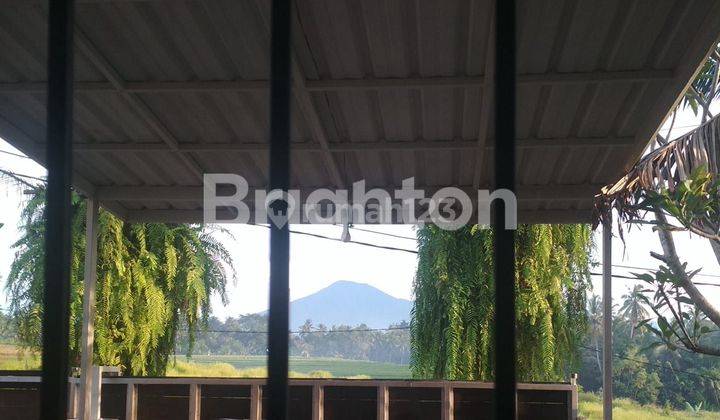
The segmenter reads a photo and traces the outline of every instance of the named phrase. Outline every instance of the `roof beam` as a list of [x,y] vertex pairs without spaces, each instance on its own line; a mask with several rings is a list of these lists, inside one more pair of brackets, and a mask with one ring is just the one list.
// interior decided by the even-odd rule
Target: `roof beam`
[[293,87],[293,92],[298,104],[299,109],[305,117],[305,120],[313,136],[323,153],[323,157],[331,179],[336,187],[342,187],[344,183],[338,164],[330,150],[329,141],[318,115],[309,93],[305,86],[305,79],[297,62],[293,56],[292,63]]
[[178,146],[179,142],[146,103],[132,92],[127,91],[126,87],[127,83],[80,29],[76,25],[75,32],[75,41],[77,46],[85,55],[107,79],[114,89],[123,96],[126,101],[142,118],[145,122],[166,144],[171,151],[176,152],[176,156],[186,167],[193,174],[200,179],[202,179],[203,170],[191,157],[178,151]]
[[[200,80],[196,81],[141,81],[131,82],[123,81],[119,86],[112,82],[82,81],[75,82],[74,87],[75,91],[88,91],[112,92],[120,90],[126,93],[202,92],[241,91],[264,91],[269,89],[269,82],[265,80]],[[338,79],[316,80],[302,79],[303,89],[309,92],[323,92],[357,90],[407,89],[415,89],[427,87],[438,87],[459,88],[482,87],[486,85],[486,78],[482,76],[454,76],[449,77],[368,78],[356,79]],[[519,85],[555,85],[622,82],[643,82],[673,79],[673,72],[669,70],[650,70],[574,72],[560,73],[556,72],[518,75],[517,81]],[[24,82],[0,82],[0,92],[25,93],[45,92],[47,85],[45,81],[28,81]]]
[[[475,156],[475,161],[473,179],[473,186],[475,190],[479,187],[483,174],[485,168],[483,166],[487,140],[490,135],[490,122],[494,108],[494,86],[486,86],[483,90],[478,133],[477,140],[477,150]],[[490,20],[488,26],[488,32],[485,57],[485,66],[484,73],[490,84],[494,80],[495,60],[495,0],[491,0]]]
[[[22,130],[0,115],[0,137],[10,141],[13,146],[38,163],[44,166],[45,158],[45,152],[44,148],[38,147],[38,143],[34,140]],[[88,197],[94,197],[96,194],[96,187],[86,178],[73,169],[72,178],[73,185],[76,191]],[[124,218],[126,214],[125,208],[117,203],[111,201],[102,203],[102,206],[120,218]]]
[[[38,163],[44,166],[45,162],[45,146],[39,147],[34,147],[37,143],[26,133],[4,117],[0,115],[0,137],[10,141],[13,146]],[[85,178],[73,170],[73,184],[79,192],[85,195],[92,196],[95,192],[95,187]]]
[[[518,222],[528,224],[557,224],[580,223],[590,223],[591,219],[591,210],[585,210],[571,209],[569,210],[520,210],[518,213]],[[167,210],[131,210],[127,212],[127,221],[132,222],[144,222],[149,223],[153,222],[172,223],[203,223],[203,210],[182,210],[171,209]],[[221,218],[227,217],[218,211],[218,216]],[[228,213],[227,218],[232,217]]]
[[[308,80],[306,84],[309,91],[330,91],[353,90],[382,89],[412,89],[426,87],[482,87],[487,85],[485,76],[461,76],[457,77],[394,78],[374,78],[323,80]],[[669,80],[673,78],[673,72],[669,70],[635,70],[631,71],[610,71],[572,72],[562,73],[558,72],[517,75],[517,81],[518,85],[555,85],[612,82],[642,82],[658,80]]]
[[[402,151],[459,150],[475,149],[479,146],[477,140],[417,140],[415,141],[365,142],[332,142],[327,145],[327,150],[334,153],[373,151],[379,152]],[[525,149],[568,147],[600,147],[604,146],[623,147],[632,146],[634,137],[599,137],[595,138],[575,137],[549,138],[545,139],[533,138],[517,139],[516,144],[518,148]],[[83,143],[75,144],[74,151],[79,152],[94,152],[107,153],[130,152],[169,152],[165,143],[155,142],[130,143],[106,142],[100,143]],[[268,152],[268,143],[179,143],[176,150],[185,153],[242,152]],[[318,143],[295,143],[290,146],[295,151],[325,151]],[[491,150],[495,146],[487,144],[484,149]]]
[[[102,186],[96,188],[96,196],[98,200],[115,201],[135,201],[150,202],[161,201],[165,202],[180,201],[203,201],[204,186]],[[574,184],[572,185],[524,185],[518,186],[517,191],[518,201],[569,200],[591,200],[604,184]],[[301,197],[306,197],[314,190],[327,187],[292,187],[300,190]],[[436,186],[417,186],[416,188],[424,190],[427,196],[431,195],[442,187]],[[473,199],[478,195],[471,186],[457,186]],[[385,188],[389,193],[400,187],[393,185],[389,186],[380,186],[366,187],[366,191],[372,188]],[[252,190],[265,190],[265,186],[250,187],[251,192],[248,196],[247,201],[253,201]]]
[[[632,151],[633,159],[627,161],[620,175],[629,169],[636,160],[641,158],[644,150],[654,138],[668,117],[683,98],[684,94],[704,65],[705,61],[714,49],[720,37],[720,2],[714,2],[711,9],[707,13],[692,42],[689,43],[683,55],[678,61],[678,66],[675,70],[675,76],[672,82],[665,86],[662,93],[653,103],[652,107],[645,111],[647,117],[641,124],[636,134],[635,147]],[[664,55],[666,51],[661,51],[659,55]],[[676,21],[676,25],[680,25],[680,21]]]
[[[329,140],[320,120],[319,116],[306,85],[307,81],[302,69],[298,63],[297,57],[295,52],[291,50],[291,64],[292,92],[297,102],[298,108],[305,118],[305,121],[312,134],[312,138],[316,141],[322,151],[325,164],[329,177],[337,188],[341,188],[345,185],[337,161],[329,149]],[[258,10],[261,14],[264,25],[267,30],[271,33],[271,18],[269,13],[268,4],[264,2],[258,5]],[[298,17],[296,8],[293,8],[291,19],[291,24],[297,24]]]

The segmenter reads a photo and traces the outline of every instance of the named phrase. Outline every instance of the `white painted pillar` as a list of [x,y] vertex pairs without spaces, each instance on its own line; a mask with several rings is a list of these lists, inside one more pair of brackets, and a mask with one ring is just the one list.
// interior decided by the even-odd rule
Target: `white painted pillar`
[[251,384],[251,399],[250,420],[262,420],[262,389],[260,385],[256,384]]
[[98,201],[92,198],[87,198],[86,227],[86,244],[84,274],[83,313],[83,323],[81,341],[81,368],[79,408],[80,420],[96,420],[91,417],[92,372],[93,362],[94,328],[95,308],[96,304],[95,295],[97,275],[97,247]]
[[610,214],[607,220],[603,225],[603,301],[603,328],[604,334],[603,357],[603,420],[612,420],[612,404],[613,400],[612,377],[612,361],[613,357],[612,336],[612,291],[611,287],[612,273],[612,217]]
[[68,411],[67,415],[69,419],[77,419],[78,399],[78,383],[73,378],[68,385],[69,392],[68,405]]
[[442,411],[441,418],[443,420],[454,420],[454,391],[450,383],[444,383],[442,390],[442,400],[441,407]]
[[389,393],[387,385],[379,385],[377,389],[377,411],[376,420],[389,420]]
[[319,384],[314,384],[313,387],[312,415],[312,420],[324,420],[324,388]]
[[195,383],[196,384],[190,384],[189,393],[189,413],[188,420],[200,420],[201,412],[201,390],[200,385]]
[[126,411],[125,420],[137,420],[137,404],[138,398],[137,385],[133,383],[128,383],[126,390]]
[[89,418],[93,420],[99,420],[101,417],[101,403],[102,381],[103,367],[94,365],[91,369],[92,374],[90,375],[92,379],[90,387],[91,391],[90,393],[91,401],[89,407],[86,411],[89,412]]

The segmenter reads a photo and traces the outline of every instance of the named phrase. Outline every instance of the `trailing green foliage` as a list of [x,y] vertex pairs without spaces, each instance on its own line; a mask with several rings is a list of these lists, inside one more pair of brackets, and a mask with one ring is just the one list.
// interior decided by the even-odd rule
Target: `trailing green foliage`
[[[447,231],[434,226],[426,226],[418,230],[419,251],[417,272],[414,284],[415,299],[411,325],[411,365],[414,377],[474,380],[492,380],[494,295],[493,264],[493,230],[466,227],[456,231]],[[518,227],[516,244],[517,336],[517,370],[521,380],[557,380],[563,378],[577,359],[579,343],[586,330],[585,293],[589,283],[589,267],[592,244],[589,225],[529,225]]]
[[[97,364],[121,366],[125,372],[136,375],[161,375],[165,371],[169,355],[174,352],[175,339],[179,326],[187,326],[192,344],[195,330],[207,321],[210,311],[210,295],[217,292],[225,302],[225,286],[229,276],[235,278],[231,257],[221,243],[200,226],[167,224],[128,224],[101,209],[98,221],[98,255],[94,357]],[[42,292],[44,280],[44,189],[38,189],[28,202],[22,213],[21,237],[14,245],[16,257],[11,267],[6,286],[10,301],[11,316],[17,324],[17,336],[24,345],[39,349],[42,312]],[[85,201],[74,195],[73,200],[72,238],[70,340],[72,361],[79,361],[79,341],[81,334],[85,239]]]

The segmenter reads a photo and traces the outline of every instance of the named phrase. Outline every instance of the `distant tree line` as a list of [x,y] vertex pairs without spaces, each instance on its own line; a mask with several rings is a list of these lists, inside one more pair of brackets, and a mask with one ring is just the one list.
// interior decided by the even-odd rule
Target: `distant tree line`
[[[613,378],[615,396],[630,398],[644,404],[655,404],[683,409],[700,405],[705,409],[720,409],[720,358],[687,351],[681,347],[669,348],[650,329],[657,326],[641,323],[649,314],[649,310],[638,296],[643,287],[636,287],[628,291],[614,312],[613,321]],[[579,374],[579,382],[586,391],[599,392],[602,387],[601,361],[602,357],[602,306],[597,296],[590,296],[588,313],[590,328],[586,340],[581,349],[583,361]],[[715,332],[704,337],[705,344],[720,346],[720,335]]]
[[[310,320],[306,320],[303,326],[291,334],[290,345],[290,356],[305,357],[323,357],[405,364],[409,364],[410,352],[409,324],[405,322],[388,326],[387,330],[372,329],[363,324],[354,326],[342,325],[327,326],[323,324],[316,325]],[[196,332],[191,354],[218,355],[266,355],[267,348],[267,315],[249,314],[236,317],[230,317],[223,321],[211,316],[206,328]],[[176,354],[187,354],[189,341],[185,329],[180,329],[176,345]]]

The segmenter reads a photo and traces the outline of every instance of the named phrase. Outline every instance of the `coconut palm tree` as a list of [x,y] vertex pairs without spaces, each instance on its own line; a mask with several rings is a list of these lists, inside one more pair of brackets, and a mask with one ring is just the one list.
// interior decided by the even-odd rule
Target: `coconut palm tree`
[[649,317],[649,313],[645,306],[645,300],[644,293],[648,291],[642,285],[638,284],[631,289],[628,289],[628,293],[622,296],[623,302],[619,312],[620,315],[628,319],[630,326],[630,338],[632,341],[637,326],[639,322]]
[[600,296],[593,294],[588,301],[588,316],[589,334],[595,348],[594,352],[598,370],[598,372],[602,372],[602,366],[600,358],[601,351],[600,346],[600,341],[604,333],[603,330],[603,305]]

